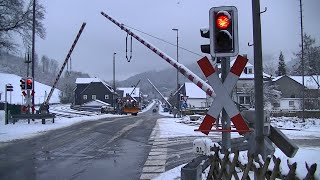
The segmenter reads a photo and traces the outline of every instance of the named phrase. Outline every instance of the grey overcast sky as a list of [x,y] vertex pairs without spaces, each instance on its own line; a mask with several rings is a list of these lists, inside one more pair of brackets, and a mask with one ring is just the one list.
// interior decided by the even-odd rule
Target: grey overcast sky
[[[133,40],[133,58],[129,64],[125,58],[125,41],[126,33],[112,23],[99,13],[103,11],[120,22],[166,40],[175,44],[176,40],[176,33],[171,28],[179,28],[179,45],[197,53],[201,54],[200,45],[209,41],[200,37],[199,29],[208,27],[209,19],[209,9],[214,6],[231,5],[238,7],[239,21],[239,39],[240,53],[253,57],[253,47],[248,47],[247,42],[252,43],[252,23],[251,0],[165,0],[83,0],[39,0],[46,8],[46,17],[44,24],[47,31],[46,39],[36,39],[36,50],[39,56],[46,55],[62,63],[82,23],[86,21],[87,25],[72,55],[72,64],[73,70],[85,72],[93,76],[108,80],[112,80],[112,61],[113,53],[116,52],[116,80],[122,80],[132,75],[146,71],[163,69],[172,67],[137,41]],[[262,15],[262,26],[263,54],[276,60],[281,50],[284,52],[287,62],[299,48],[300,38],[299,0],[261,0],[261,10],[267,7],[267,12]],[[303,0],[304,24],[305,32],[313,36],[319,44],[320,40],[319,6],[320,8],[320,0]],[[140,33],[137,33],[175,59],[176,51],[175,47]],[[189,64],[196,61],[201,57],[179,49],[179,61],[184,64]]]

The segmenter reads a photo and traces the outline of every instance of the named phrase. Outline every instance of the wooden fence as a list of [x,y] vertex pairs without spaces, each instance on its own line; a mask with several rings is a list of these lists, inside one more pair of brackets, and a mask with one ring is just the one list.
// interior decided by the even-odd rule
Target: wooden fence
[[[287,160],[287,165],[290,171],[286,174],[283,174],[280,166],[281,160],[273,156],[268,156],[264,162],[261,160],[257,162],[254,159],[254,155],[248,153],[248,162],[244,164],[239,156],[239,151],[235,152],[234,154],[230,155],[230,151],[222,155],[220,147],[213,147],[214,155],[210,156],[210,160],[211,166],[206,180],[218,180],[223,179],[250,180],[249,171],[254,172],[257,176],[259,180],[265,179],[270,180],[278,179],[293,180],[300,179],[296,175],[297,163],[290,164]],[[311,180],[316,179],[314,175],[317,168],[317,164],[312,164],[310,167],[306,162],[307,173],[303,179],[307,180]],[[269,166],[271,161],[271,157],[275,166],[270,170]]]

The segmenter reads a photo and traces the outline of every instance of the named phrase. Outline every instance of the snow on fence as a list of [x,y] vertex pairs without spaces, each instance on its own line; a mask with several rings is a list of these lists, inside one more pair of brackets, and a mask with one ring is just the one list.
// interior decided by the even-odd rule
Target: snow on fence
[[[287,165],[289,170],[288,172],[284,172],[283,168],[280,167],[281,159],[274,156],[267,156],[265,163],[260,156],[258,163],[254,159],[254,155],[247,153],[249,159],[245,159],[239,156],[239,150],[234,153],[227,152],[224,156],[221,152],[221,148],[218,146],[213,146],[213,155],[209,157],[211,166],[208,173],[207,180],[213,180],[225,178],[226,179],[252,179],[252,172],[250,178],[249,174],[250,171],[256,173],[259,179],[266,179],[270,180],[279,179],[299,179],[296,172],[297,168],[297,163],[290,164],[287,160]],[[307,174],[302,179],[308,180],[315,179],[315,174],[317,167],[316,163],[311,165],[311,166],[306,163]],[[271,164],[271,158],[273,162]]]

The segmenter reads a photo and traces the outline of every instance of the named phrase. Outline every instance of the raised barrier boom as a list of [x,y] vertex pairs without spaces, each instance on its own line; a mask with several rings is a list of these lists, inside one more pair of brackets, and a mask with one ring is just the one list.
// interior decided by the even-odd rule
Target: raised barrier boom
[[101,12],[101,14],[112,22],[126,32],[137,40],[155,53],[163,59],[167,61],[168,63],[174,67],[182,74],[191,81],[195,84],[210,96],[215,98],[215,94],[211,86],[204,81],[199,77],[196,75],[182,64],[179,63],[175,60],[157,48],[153,45],[137,35],[128,29],[111,17],[103,12]]

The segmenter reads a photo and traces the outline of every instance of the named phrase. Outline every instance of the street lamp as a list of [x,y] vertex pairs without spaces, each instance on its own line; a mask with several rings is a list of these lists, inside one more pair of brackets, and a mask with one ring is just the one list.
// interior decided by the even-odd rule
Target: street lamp
[[113,56],[113,88],[114,92],[112,94],[112,105],[115,111],[115,94],[116,90],[115,83],[115,57],[116,53],[114,51]]
[[[180,96],[178,91],[179,87],[179,71],[177,68],[177,108],[179,113],[180,111],[179,103],[180,99]],[[177,62],[179,62],[178,59],[179,55],[178,57],[178,48],[179,50],[178,41],[178,32],[179,30],[175,28],[171,29],[174,31],[176,31],[177,35],[176,36],[176,42],[177,40],[176,45],[177,43],[176,48],[177,48],[176,51],[176,58]]]

